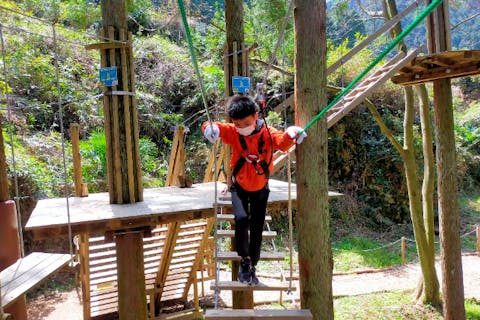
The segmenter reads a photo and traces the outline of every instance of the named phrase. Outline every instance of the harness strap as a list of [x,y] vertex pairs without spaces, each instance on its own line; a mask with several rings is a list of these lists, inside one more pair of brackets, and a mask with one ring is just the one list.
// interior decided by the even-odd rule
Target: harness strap
[[[235,165],[232,173],[232,177],[236,177],[236,176],[245,163],[249,162],[256,167],[257,161],[252,161],[248,159],[244,156],[241,156]],[[257,174],[265,174],[266,178],[269,179],[269,164],[263,158],[259,163],[260,167],[261,167],[263,172]],[[258,142],[258,152],[260,156],[263,152],[264,146],[265,146],[264,135],[262,132]],[[242,150],[248,152],[246,141],[244,136],[240,135],[239,136],[240,143],[242,147]]]

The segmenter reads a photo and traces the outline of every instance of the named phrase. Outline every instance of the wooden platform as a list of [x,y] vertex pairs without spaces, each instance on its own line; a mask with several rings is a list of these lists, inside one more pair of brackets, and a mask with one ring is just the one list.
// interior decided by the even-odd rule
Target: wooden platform
[[70,254],[41,253],[39,252],[34,252],[23,258],[16,261],[17,262],[6,269],[0,272],[1,291],[2,297],[2,307],[6,307],[39,283],[59,269],[67,265],[70,260]]
[[[149,226],[153,227],[170,222],[191,220],[214,216],[214,182],[195,184],[190,188],[169,187],[148,189],[144,189],[144,201],[131,204],[109,204],[109,193],[101,193],[91,194],[87,197],[73,197],[69,199],[71,227],[73,234],[102,232],[130,228]],[[39,200],[26,226],[26,230],[31,230],[37,239],[59,236],[68,234],[67,204],[65,198]],[[288,199],[288,183],[276,180],[270,180],[269,208],[286,207]],[[291,196],[295,205],[296,193],[296,188],[293,184]],[[218,191],[223,190],[224,184],[218,183]],[[224,206],[231,206],[230,202],[219,202]],[[337,196],[339,193],[330,193],[331,196]]]
[[462,51],[449,51],[415,58],[407,65],[400,69],[399,73],[390,79],[396,84],[405,85],[410,85],[422,83],[439,79],[462,77],[480,74],[480,50],[464,50]]
[[254,310],[248,309],[226,310],[216,310],[208,309],[206,312],[205,319],[211,320],[218,319],[239,319],[246,320],[261,319],[265,318],[272,319],[292,320],[297,319],[312,319],[313,317],[309,310]]

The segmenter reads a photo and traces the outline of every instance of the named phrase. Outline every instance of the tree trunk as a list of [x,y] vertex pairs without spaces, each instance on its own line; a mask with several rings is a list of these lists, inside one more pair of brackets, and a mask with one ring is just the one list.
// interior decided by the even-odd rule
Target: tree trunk
[[[439,284],[435,266],[434,232],[433,193],[434,174],[433,169],[434,162],[432,156],[433,148],[428,99],[424,85],[419,85],[424,88],[418,90],[421,101],[420,108],[421,112],[424,159],[424,165],[425,169],[422,190],[418,182],[418,171],[415,156],[413,132],[414,114],[414,96],[412,86],[404,87],[405,97],[404,136],[404,149],[400,153],[403,160],[409,198],[410,211],[422,273],[419,284],[417,287],[416,300],[424,304],[430,304],[436,307],[440,307]],[[383,0],[384,17],[388,20],[396,16],[398,12],[395,0]],[[402,32],[401,24],[397,24],[390,34],[393,39]],[[406,53],[407,49],[403,41],[399,45],[399,49]]]
[[[308,132],[309,137],[296,148],[297,166],[297,219],[301,298],[302,308],[310,309],[315,319],[333,319],[332,275],[333,263],[331,248],[329,211],[328,202],[328,153],[326,117],[323,117],[312,126]],[[294,14],[295,22],[295,67],[296,71],[295,88],[296,123],[302,127],[319,112],[321,107],[326,105],[326,29],[326,4],[324,0],[296,0]]]
[[243,67],[243,61],[240,57],[242,56],[237,53],[241,49],[244,42],[244,15],[243,0],[226,0],[225,3],[226,36],[228,52],[227,61],[228,59],[228,79],[226,79],[226,89],[227,96],[233,95],[231,77],[234,76],[247,75],[242,73]]
[[[422,206],[421,189],[418,182],[418,178],[417,165],[415,159],[415,155],[413,133],[414,107],[414,101],[413,89],[410,87],[405,87],[405,108],[404,131],[404,146],[403,159],[409,197],[409,202],[417,249],[419,256],[423,279],[419,280],[423,283],[418,286],[417,299],[423,303],[431,304],[436,307],[440,307],[439,287],[438,280],[435,268],[435,254],[434,247],[430,246],[428,239],[427,228],[424,223],[425,219],[424,215],[428,216],[428,213],[424,212]],[[433,229],[430,229],[432,235],[433,237]],[[424,144],[428,141],[423,141]]]
[[[442,279],[442,288],[444,319],[448,320],[459,319],[465,319],[464,294],[460,234],[460,212],[458,206],[457,192],[456,155],[453,110],[452,95],[450,79],[433,80],[434,100],[435,135],[438,183],[438,208],[440,232]],[[448,13],[448,2],[444,2],[435,10],[427,21],[428,44],[430,53],[437,53],[451,49],[450,41]],[[427,6],[431,1],[427,0]]]
[[[244,12],[242,0],[225,0],[225,7],[226,33],[226,44],[227,50],[224,52],[226,56],[225,61],[225,93],[227,97],[232,96],[233,94],[231,76],[247,76],[242,73],[243,67],[243,60],[238,52],[242,47],[244,40]],[[233,309],[253,309],[254,305],[253,300],[253,291],[232,291]],[[231,180],[230,164],[231,151],[229,145],[222,145],[226,150],[227,157],[224,160],[226,174],[228,184]],[[239,262],[235,261],[232,264],[232,280],[237,280],[237,271],[239,267]],[[233,240],[232,242],[232,250],[235,250]]]

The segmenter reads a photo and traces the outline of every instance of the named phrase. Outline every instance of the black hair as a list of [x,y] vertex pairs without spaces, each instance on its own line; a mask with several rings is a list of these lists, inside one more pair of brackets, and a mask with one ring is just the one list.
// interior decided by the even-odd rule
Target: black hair
[[235,95],[229,100],[228,105],[228,113],[231,119],[242,119],[246,117],[254,114],[259,111],[259,107],[251,97],[247,95]]

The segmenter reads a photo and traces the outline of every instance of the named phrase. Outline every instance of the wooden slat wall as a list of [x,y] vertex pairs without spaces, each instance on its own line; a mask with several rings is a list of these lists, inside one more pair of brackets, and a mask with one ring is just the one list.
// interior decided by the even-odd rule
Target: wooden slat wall
[[[192,283],[193,268],[199,256],[203,257],[203,251],[199,249],[205,238],[207,223],[203,221],[191,221],[183,223],[164,225],[152,230],[152,236],[144,238],[144,262],[146,285],[147,292],[154,290],[157,295],[156,303],[179,299],[186,300],[189,288]],[[116,253],[114,243],[106,241],[104,236],[90,237],[88,241],[80,241],[81,270],[82,285],[90,290],[83,290],[84,304],[84,319],[89,319],[116,312],[118,303]]]

